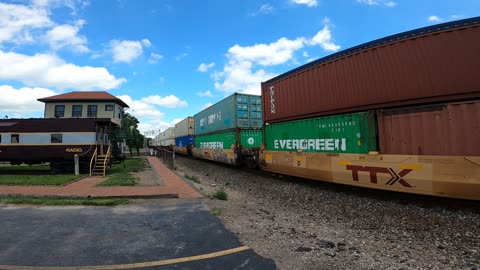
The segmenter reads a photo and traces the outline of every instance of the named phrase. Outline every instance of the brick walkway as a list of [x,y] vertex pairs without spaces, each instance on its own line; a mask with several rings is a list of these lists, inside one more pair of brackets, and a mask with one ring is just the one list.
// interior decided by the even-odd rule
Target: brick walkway
[[177,196],[180,198],[197,198],[202,196],[199,193],[161,163],[158,158],[149,156],[148,159],[152,167],[162,179],[165,185],[161,186],[133,186],[96,187],[97,184],[105,180],[103,177],[89,177],[61,187],[43,186],[0,186],[0,194],[5,195],[29,195],[52,196],[77,196],[86,197],[88,196],[95,197],[159,197],[165,196],[166,197]]

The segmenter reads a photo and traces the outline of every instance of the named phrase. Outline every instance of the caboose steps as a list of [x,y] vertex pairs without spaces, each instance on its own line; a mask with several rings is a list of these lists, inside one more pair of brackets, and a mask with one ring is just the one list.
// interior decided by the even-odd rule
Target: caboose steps
[[108,158],[110,158],[106,155],[98,155],[94,166],[91,174],[93,176],[105,176],[106,172],[106,169],[108,165]]

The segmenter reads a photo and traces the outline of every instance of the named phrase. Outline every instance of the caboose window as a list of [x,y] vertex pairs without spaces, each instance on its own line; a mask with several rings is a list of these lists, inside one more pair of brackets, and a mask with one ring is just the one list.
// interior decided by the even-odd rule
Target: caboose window
[[73,105],[72,108],[72,117],[82,117],[82,113],[83,107],[82,105]]
[[51,134],[51,143],[62,143],[63,139],[62,134]]
[[11,134],[11,143],[19,143],[19,134]]
[[64,105],[55,105],[55,117],[64,117],[65,107]]
[[97,117],[97,105],[88,105],[87,117]]

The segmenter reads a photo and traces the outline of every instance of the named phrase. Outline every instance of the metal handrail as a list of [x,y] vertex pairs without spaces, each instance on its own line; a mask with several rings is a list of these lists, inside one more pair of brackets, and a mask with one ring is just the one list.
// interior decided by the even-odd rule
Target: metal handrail
[[92,176],[92,172],[93,168],[92,169],[92,164],[94,164],[94,160],[96,164],[97,158],[97,153],[98,149],[96,146],[94,153],[90,162],[90,167],[89,174],[90,178]]
[[108,160],[109,160],[111,153],[111,146],[109,143],[109,146],[107,150],[107,152],[105,156],[103,167],[103,177],[107,176],[106,175],[106,165]]

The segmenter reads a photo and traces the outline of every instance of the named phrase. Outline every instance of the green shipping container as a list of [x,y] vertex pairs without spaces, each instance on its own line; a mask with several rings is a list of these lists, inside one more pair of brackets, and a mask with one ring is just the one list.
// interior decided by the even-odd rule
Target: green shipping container
[[200,135],[229,130],[237,128],[244,129],[261,129],[262,126],[261,97],[256,95],[252,95],[236,93],[218,102],[198,113],[194,115],[194,135]]
[[370,151],[377,151],[376,124],[374,112],[366,112],[314,118],[305,119],[271,124],[265,126],[265,142],[267,150],[278,151],[296,151],[301,150],[305,152],[351,153],[367,153]]
[[199,135],[195,136],[195,147],[198,148],[223,149],[230,149],[238,143],[242,146],[243,149],[254,148],[260,147],[262,140],[262,130],[230,130],[228,131],[205,135]]

